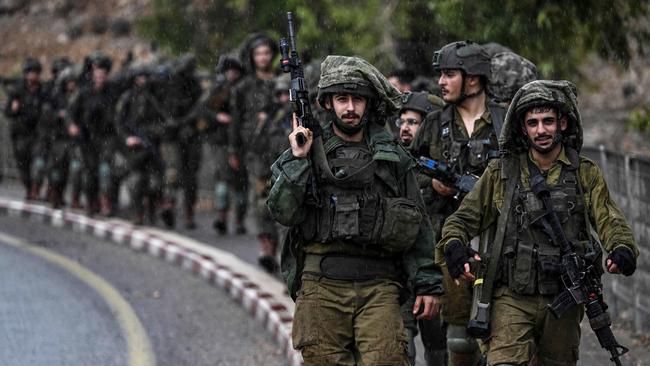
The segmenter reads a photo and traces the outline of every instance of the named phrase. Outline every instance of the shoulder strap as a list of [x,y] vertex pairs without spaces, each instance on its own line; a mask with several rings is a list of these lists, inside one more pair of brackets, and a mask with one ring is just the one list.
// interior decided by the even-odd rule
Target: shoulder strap
[[488,109],[490,113],[492,121],[493,126],[495,130],[497,138],[500,138],[501,131],[506,114],[506,110],[502,107],[496,104],[490,102],[488,105]]
[[508,220],[516,187],[519,180],[519,159],[515,156],[510,157],[505,157],[501,159],[501,179],[506,181],[506,194],[504,204],[499,217],[497,225],[497,229],[494,241],[490,253],[489,262],[484,282],[480,301],[486,304],[490,303],[497,271],[500,260],[503,244],[505,237]]

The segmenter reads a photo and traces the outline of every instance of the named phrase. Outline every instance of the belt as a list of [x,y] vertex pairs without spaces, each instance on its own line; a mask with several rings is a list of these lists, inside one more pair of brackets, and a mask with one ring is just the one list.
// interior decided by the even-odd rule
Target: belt
[[392,258],[385,258],[354,256],[347,256],[338,254],[330,255],[307,254],[305,260],[303,272],[337,280],[361,280],[386,279],[399,280],[403,272],[399,266],[399,262]]

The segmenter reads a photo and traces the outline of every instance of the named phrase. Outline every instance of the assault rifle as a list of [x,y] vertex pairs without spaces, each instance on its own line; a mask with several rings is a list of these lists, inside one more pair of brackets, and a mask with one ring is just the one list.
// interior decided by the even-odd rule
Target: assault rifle
[[458,192],[457,197],[459,194],[463,195],[469,193],[473,188],[479,178],[478,176],[471,174],[459,174],[454,172],[446,163],[420,156],[418,160],[418,164],[422,168],[422,172],[427,175],[442,182],[445,185],[456,188]]
[[598,252],[587,253],[584,257],[577,254],[573,244],[568,241],[556,212],[554,211],[546,181],[535,165],[529,162],[529,169],[531,173],[530,185],[534,193],[543,203],[547,213],[540,220],[544,230],[555,245],[561,249],[560,276],[565,289],[557,295],[548,307],[551,312],[557,319],[575,306],[584,305],[586,313],[592,329],[595,333],[601,346],[610,352],[611,356],[610,360],[618,366],[622,366],[619,357],[630,350],[618,343],[611,329],[611,320],[609,315],[606,311],[607,307],[603,299],[601,274],[595,264],[600,265],[599,260],[600,256]]
[[[292,12],[287,12],[288,29],[290,44],[285,37],[280,40],[280,49],[282,57],[281,63],[283,72],[291,74],[291,86],[289,92],[290,100],[292,107],[297,119],[298,126],[302,126],[311,130],[314,138],[320,135],[321,131],[320,125],[313,116],[309,99],[309,95],[306,82],[304,76],[304,68],[301,60],[298,55],[295,35],[293,23],[293,16]],[[302,146],[307,142],[306,136],[301,133],[296,136],[299,147]]]

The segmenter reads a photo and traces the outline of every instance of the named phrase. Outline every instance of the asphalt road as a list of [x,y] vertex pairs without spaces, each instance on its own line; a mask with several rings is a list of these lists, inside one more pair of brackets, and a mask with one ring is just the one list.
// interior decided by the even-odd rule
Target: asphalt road
[[[159,260],[89,236],[54,228],[21,219],[0,216],[0,232],[21,239],[22,246],[14,246],[4,236],[0,236],[0,322],[3,336],[0,342],[0,357],[3,365],[134,365],[132,351],[142,358],[142,344],[149,342],[158,365],[286,365],[287,361],[270,336],[224,293],[186,272]],[[33,253],[34,249],[63,257],[92,274],[116,291],[113,297],[101,295],[95,285],[86,282],[87,276],[72,273],[70,269]],[[139,320],[145,331],[143,340],[133,335],[129,327],[133,322],[120,321],[124,316],[110,303],[121,299]]]

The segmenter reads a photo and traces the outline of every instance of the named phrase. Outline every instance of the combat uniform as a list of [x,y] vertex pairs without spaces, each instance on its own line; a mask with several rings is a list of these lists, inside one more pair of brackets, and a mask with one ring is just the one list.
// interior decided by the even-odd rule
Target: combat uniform
[[[164,163],[160,151],[160,144],[166,125],[158,102],[146,84],[142,86],[136,85],[121,96],[116,108],[116,129],[128,160],[130,173],[132,177],[132,200],[135,211],[135,224],[142,224],[145,213],[147,207],[150,221],[155,222],[155,213],[162,195],[162,189],[164,169]],[[136,137],[140,140],[140,144],[130,147],[124,145],[128,137]],[[139,73],[146,73],[141,69]]]
[[[481,176],[490,159],[498,157],[498,134],[505,115],[505,109],[488,99],[482,116],[474,122],[474,129],[470,137],[460,115],[457,103],[446,104],[442,109],[429,114],[411,145],[411,152],[416,156],[423,156],[445,163],[456,173],[461,175],[468,174]],[[442,320],[449,325],[447,329],[447,343],[451,365],[471,365],[478,363],[479,351],[477,342],[465,332],[469,316],[471,300],[471,287],[467,283],[457,287],[449,276],[447,269],[443,266],[445,294],[443,298]],[[463,196],[442,196],[431,188],[431,177],[421,173],[418,177],[420,187],[424,190],[428,212],[431,216],[436,240],[440,238],[440,231],[446,218],[456,210],[462,200]],[[482,66],[462,72],[477,75],[488,75],[490,66],[489,58],[481,53],[479,46],[473,43],[458,42],[445,46],[440,52],[441,56],[433,64],[438,68],[458,68],[471,64],[467,59],[452,58],[448,55],[458,48],[474,51],[466,57],[478,59],[474,64]]]
[[322,94],[338,92],[365,96],[372,95],[363,118],[367,118],[362,142],[347,142],[334,134],[332,120],[324,125],[320,151],[316,140],[311,150],[311,158],[296,158],[289,149],[273,165],[273,183],[267,203],[270,213],[279,223],[291,227],[282,251],[282,271],[293,297],[297,297],[293,328],[293,346],[301,351],[307,365],[374,365],[378,364],[407,365],[406,348],[407,338],[400,312],[400,294],[405,301],[409,290],[418,295],[438,295],[442,293],[441,276],[431,257],[432,233],[413,171],[416,162],[406,151],[383,127],[385,115],[377,111],[377,102],[389,109],[398,110],[400,102],[399,94],[375,68],[363,60],[354,57],[330,56],[323,62],[319,91],[319,101]]
[[[37,199],[40,186],[36,186],[33,177],[33,155],[37,141],[37,136],[36,132],[42,117],[43,112],[42,108],[47,99],[47,95],[40,82],[31,88],[30,88],[25,80],[9,93],[5,110],[5,115],[10,119],[10,126],[9,130],[15,159],[20,178],[26,192],[26,198]],[[25,62],[24,69],[25,72],[34,71],[41,72],[41,65],[35,60],[29,59]],[[19,108],[15,111],[12,110],[12,105],[16,100],[19,104]]]
[[[267,79],[262,79],[257,76],[253,58],[253,50],[260,45],[267,45],[271,48],[273,55],[277,54],[275,42],[265,36],[259,35],[252,35],[243,50],[241,60],[248,72],[232,91],[230,102],[230,110],[232,114],[232,122],[229,127],[229,152],[231,156],[236,156],[239,160],[239,171],[236,176],[248,176],[248,181],[245,187],[245,192],[253,188],[253,202],[262,200],[267,184],[269,166],[256,153],[254,143],[256,135],[260,131],[268,116],[268,111],[274,102],[275,78]],[[265,220],[255,212],[256,221]],[[261,239],[274,239],[261,237]]]
[[[442,238],[436,247],[436,259],[441,262],[453,245],[467,244],[473,236],[496,226],[499,215],[504,212],[510,212],[505,228],[505,236],[502,252],[492,259],[499,261],[491,308],[491,334],[485,344],[488,364],[526,364],[536,354],[540,365],[576,365],[583,308],[577,305],[558,320],[553,317],[546,307],[563,288],[557,268],[560,260],[560,248],[554,245],[539,225],[544,205],[530,190],[531,164],[540,167],[532,156],[522,132],[521,116],[531,107],[551,104],[569,118],[569,127],[564,135],[561,152],[557,160],[544,176],[551,192],[552,204],[562,223],[562,228],[570,242],[574,243],[577,252],[586,258],[600,249],[590,233],[590,227],[595,230],[605,250],[609,252],[623,250],[632,258],[639,256],[631,230],[621,212],[611,199],[600,169],[590,160],[578,155],[582,142],[582,129],[573,85],[563,81],[538,81],[527,84],[515,95],[504,124],[499,146],[507,155],[491,162],[472,192],[467,195],[456,212],[445,221]],[[514,186],[512,204],[505,208],[506,188],[510,183]],[[601,262],[595,265],[601,269]]]
[[195,107],[202,94],[202,90],[199,81],[194,74],[196,70],[196,58],[189,54],[180,58],[170,79],[168,91],[164,97],[163,105],[167,108],[172,120],[177,124],[168,128],[173,131],[168,134],[167,139],[169,143],[163,147],[163,156],[167,166],[165,174],[165,198],[166,204],[163,211],[163,219],[168,227],[174,227],[174,210],[177,188],[183,188],[183,202],[185,217],[185,227],[191,229],[195,227],[194,216],[194,209],[198,196],[198,174],[201,162],[202,146],[200,139],[200,134]]
[[76,124],[81,131],[78,140],[83,162],[85,195],[87,202],[87,211],[91,214],[96,213],[98,209],[100,196],[102,201],[102,214],[112,214],[112,207],[110,195],[113,182],[111,172],[112,162],[116,148],[116,136],[114,122],[114,109],[118,95],[114,85],[109,81],[99,90],[92,84],[80,90],[71,107],[70,112],[71,122]]

